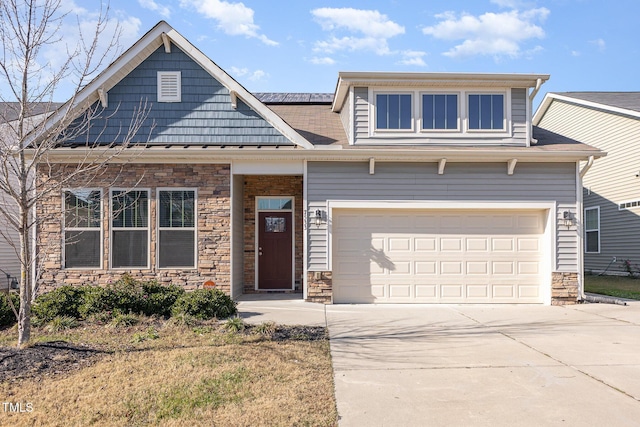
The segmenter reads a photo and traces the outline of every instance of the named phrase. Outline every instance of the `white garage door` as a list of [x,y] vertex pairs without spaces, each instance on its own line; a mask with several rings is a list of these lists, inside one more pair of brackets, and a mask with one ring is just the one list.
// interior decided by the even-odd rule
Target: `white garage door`
[[334,303],[542,303],[542,275],[544,268],[543,255],[545,251],[543,240],[545,217],[544,211],[434,211],[389,209],[385,210],[365,209],[334,209],[333,214],[332,237],[332,258]]

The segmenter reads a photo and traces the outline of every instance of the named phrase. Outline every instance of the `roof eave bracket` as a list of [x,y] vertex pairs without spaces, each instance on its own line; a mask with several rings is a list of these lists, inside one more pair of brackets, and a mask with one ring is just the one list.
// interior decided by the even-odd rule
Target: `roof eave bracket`
[[171,53],[171,43],[169,37],[165,32],[161,33],[161,36],[163,43],[165,51],[167,54]]
[[102,108],[107,108],[108,106],[108,95],[104,88],[99,88],[97,91],[98,95]]
[[370,175],[374,175],[375,173],[375,158],[371,157],[370,159],[369,157],[369,173]]
[[516,158],[512,158],[514,159],[510,159],[507,163],[507,167],[508,165],[507,172],[509,176],[513,175],[516,165],[518,161]]
[[438,165],[438,174],[443,176],[445,168],[447,160],[446,158],[443,158],[439,160]]
[[235,91],[231,90],[230,93],[231,105],[233,109],[237,109],[238,95]]

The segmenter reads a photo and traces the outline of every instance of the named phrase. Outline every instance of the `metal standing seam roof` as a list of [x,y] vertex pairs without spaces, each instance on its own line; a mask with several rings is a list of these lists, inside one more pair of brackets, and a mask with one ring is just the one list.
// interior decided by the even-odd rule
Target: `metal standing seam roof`
[[314,103],[331,104],[333,101],[333,93],[252,93],[257,99],[266,104],[303,104]]

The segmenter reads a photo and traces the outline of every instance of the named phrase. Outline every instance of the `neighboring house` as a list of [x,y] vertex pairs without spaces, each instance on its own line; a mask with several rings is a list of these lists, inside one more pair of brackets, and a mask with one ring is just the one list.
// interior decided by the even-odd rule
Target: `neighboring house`
[[640,92],[568,92],[547,94],[534,116],[534,124],[556,134],[581,141],[607,152],[607,156],[594,164],[583,179],[583,191],[585,224],[584,231],[584,268],[586,272],[616,274],[628,274],[628,267],[636,274],[640,268]]
[[[19,236],[15,227],[11,226],[5,216],[0,213],[0,269],[6,273],[0,272],[0,289],[6,289],[10,283],[4,274],[9,274],[11,278],[20,278],[19,241]],[[14,142],[11,127],[15,125],[20,112],[20,104],[16,102],[0,102],[0,150],[5,150],[3,144],[10,144]],[[26,115],[27,119],[25,123],[30,126],[41,121],[52,111],[61,105],[60,103],[30,103],[30,108]],[[11,161],[0,154],[0,182],[4,183],[9,182],[17,189],[16,177],[11,168]],[[17,208],[13,199],[7,195],[4,191],[0,190],[0,209],[10,215],[18,216]]]
[[[532,128],[531,101],[548,75],[340,72],[335,94],[251,94],[165,22],[160,22],[83,90],[79,104],[102,103],[108,121],[96,119],[89,140],[113,141],[130,118],[132,107],[144,99],[152,103],[147,126],[138,133],[138,141],[146,147],[125,152],[119,159],[128,166],[111,165],[89,188],[70,188],[38,206],[46,214],[63,206],[81,213],[78,217],[60,215],[42,225],[38,236],[41,247],[56,247],[40,277],[41,290],[63,283],[107,283],[125,273],[196,288],[210,281],[235,298],[243,294],[265,291],[299,291],[310,301],[345,303],[572,303],[580,297],[582,252],[579,162],[604,154],[597,149]],[[85,137],[58,147],[48,160],[60,171],[85,156]]]

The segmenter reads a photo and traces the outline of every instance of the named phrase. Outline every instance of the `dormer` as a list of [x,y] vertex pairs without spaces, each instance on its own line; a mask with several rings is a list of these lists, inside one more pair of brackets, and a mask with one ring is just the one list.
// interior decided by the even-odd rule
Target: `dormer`
[[472,146],[485,145],[528,146],[536,142],[532,139],[532,101],[542,84],[549,79],[549,75],[516,74],[438,73],[340,72],[337,85],[332,110],[340,115],[351,145],[463,145]]

